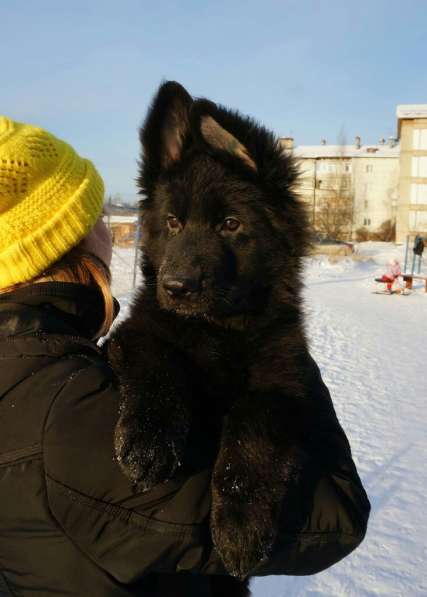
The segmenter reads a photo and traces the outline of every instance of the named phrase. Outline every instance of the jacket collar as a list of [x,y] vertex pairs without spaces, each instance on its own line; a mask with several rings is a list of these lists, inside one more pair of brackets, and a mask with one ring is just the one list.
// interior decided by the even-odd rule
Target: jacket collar
[[[0,295],[0,337],[23,336],[39,334],[62,334],[80,336],[88,339],[93,338],[101,326],[104,316],[104,304],[101,292],[94,288],[78,284],[62,282],[47,282],[24,287],[9,293]],[[116,310],[118,304],[115,300]]]

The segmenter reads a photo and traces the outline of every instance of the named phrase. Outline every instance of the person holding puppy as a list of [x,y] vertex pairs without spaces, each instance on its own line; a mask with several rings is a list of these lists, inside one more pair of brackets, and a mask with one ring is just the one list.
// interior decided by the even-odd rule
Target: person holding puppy
[[[102,218],[105,186],[92,163],[80,157],[68,144],[39,128],[0,116],[0,595],[47,595],[55,593],[96,597],[145,596],[248,595],[245,586],[227,574],[212,544],[209,527],[211,466],[183,467],[173,479],[141,494],[122,472],[114,457],[113,436],[120,408],[115,376],[96,340],[107,333],[118,309],[110,291],[111,238]],[[364,537],[370,507],[353,462],[348,443],[336,417],[327,391],[316,368],[317,391],[325,406],[329,440],[341,457],[306,481],[292,518],[303,522],[296,528],[284,520],[276,547],[252,574],[313,574],[331,565],[355,549]]]

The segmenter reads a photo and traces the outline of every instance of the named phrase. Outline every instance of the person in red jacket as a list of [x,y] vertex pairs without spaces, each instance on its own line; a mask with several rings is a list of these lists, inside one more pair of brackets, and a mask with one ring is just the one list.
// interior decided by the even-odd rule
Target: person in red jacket
[[[387,290],[390,294],[392,291],[393,285],[397,282],[399,277],[401,274],[401,270],[400,263],[395,259],[389,259],[387,266],[387,273],[383,275],[377,280],[381,282],[386,283]],[[399,289],[400,292],[400,286]]]

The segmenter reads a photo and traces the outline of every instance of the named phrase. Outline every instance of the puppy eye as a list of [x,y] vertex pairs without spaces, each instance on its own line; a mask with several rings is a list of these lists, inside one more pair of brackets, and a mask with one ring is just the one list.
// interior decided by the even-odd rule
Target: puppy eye
[[225,219],[220,230],[233,232],[235,231],[239,228],[241,224],[240,223],[237,219],[233,218],[229,218]]
[[175,216],[171,215],[170,214],[167,218],[167,223],[168,227],[170,230],[175,232],[180,230],[181,228],[181,224],[179,220]]

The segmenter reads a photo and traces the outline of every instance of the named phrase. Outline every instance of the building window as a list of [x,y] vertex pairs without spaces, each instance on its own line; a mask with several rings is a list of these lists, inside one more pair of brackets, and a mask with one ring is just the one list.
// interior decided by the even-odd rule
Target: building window
[[409,216],[409,224],[411,230],[423,232],[427,232],[427,211],[410,211]]
[[368,218],[364,218],[364,226],[369,226],[371,223],[371,219]]
[[427,204],[427,184],[421,184],[411,183],[411,193],[410,204]]
[[372,164],[368,164],[367,166],[366,164],[366,172],[368,173],[372,173],[373,171],[373,166]]
[[412,177],[427,177],[427,156],[413,156],[412,159]]
[[351,173],[351,164],[345,164],[344,167],[344,171],[347,173]]
[[319,164],[318,172],[329,173],[335,173],[336,171],[336,164],[325,161],[321,161]]
[[368,202],[366,199],[364,202],[364,208],[367,209],[368,207]]
[[413,149],[416,150],[427,150],[427,128],[423,129],[414,129],[413,132]]

